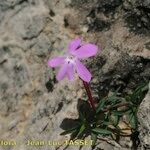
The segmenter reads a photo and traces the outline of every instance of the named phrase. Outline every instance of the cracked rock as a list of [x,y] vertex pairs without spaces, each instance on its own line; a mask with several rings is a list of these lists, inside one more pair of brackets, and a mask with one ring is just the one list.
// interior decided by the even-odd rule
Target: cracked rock
[[145,150],[150,149],[150,108],[149,110],[150,106],[150,83],[149,85],[149,90],[147,94],[141,104],[138,112],[138,117],[140,125],[139,126],[139,130],[140,134],[139,136],[141,144],[141,147],[138,149]]

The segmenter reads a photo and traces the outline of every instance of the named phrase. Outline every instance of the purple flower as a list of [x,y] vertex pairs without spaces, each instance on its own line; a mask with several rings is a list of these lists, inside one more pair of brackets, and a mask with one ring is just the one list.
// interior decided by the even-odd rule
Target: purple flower
[[74,80],[74,73],[77,72],[77,73],[81,79],[87,82],[90,82],[92,76],[91,74],[86,67],[82,64],[80,60],[86,58],[93,56],[95,56],[97,52],[98,48],[96,45],[88,43],[88,44],[81,45],[81,39],[76,39],[72,41],[71,41],[68,48],[69,50],[66,55],[67,56],[57,57],[56,57],[48,61],[48,66],[52,67],[56,67],[61,66],[61,67],[56,77],[58,81],[62,80],[65,76],[67,76],[69,80]]

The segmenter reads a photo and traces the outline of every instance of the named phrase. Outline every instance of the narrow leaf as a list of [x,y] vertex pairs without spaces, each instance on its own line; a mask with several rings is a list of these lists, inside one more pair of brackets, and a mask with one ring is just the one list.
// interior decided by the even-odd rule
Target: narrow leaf
[[106,102],[106,98],[102,98],[104,99],[101,99],[96,109],[96,113],[99,113],[104,107]]
[[77,137],[81,135],[81,133],[82,135],[85,129],[85,124],[82,124],[82,125],[79,130]]
[[130,123],[132,128],[135,129],[137,128],[138,120],[136,114],[132,113],[131,115],[130,113]]
[[92,131],[99,134],[108,135],[112,134],[112,132],[106,129],[96,128],[94,129],[92,129]]
[[97,134],[96,134],[92,132],[91,134],[92,146],[95,146],[97,139]]
[[80,126],[76,126],[76,127],[63,131],[65,132],[60,133],[60,135],[64,135],[69,134],[76,131],[79,127]]
[[117,115],[111,115],[110,118],[111,121],[114,126],[117,126],[119,122],[119,116]]

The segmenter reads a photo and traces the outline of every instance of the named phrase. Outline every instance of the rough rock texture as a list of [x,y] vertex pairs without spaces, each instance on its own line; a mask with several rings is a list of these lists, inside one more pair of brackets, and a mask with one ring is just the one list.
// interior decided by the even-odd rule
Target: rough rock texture
[[148,0],[136,0],[130,1],[130,0],[126,2],[124,6],[125,10],[127,11],[127,15],[125,15],[126,19],[127,24],[128,23],[130,30],[134,32],[135,33],[145,34],[149,35],[150,27],[149,28],[150,20],[150,1]]
[[140,134],[139,138],[140,136],[141,145],[140,149],[144,150],[145,149],[150,149],[150,112],[149,107],[150,109],[150,89],[149,91],[141,104],[138,112],[138,116],[140,124]]
[[[86,98],[81,83],[77,77],[75,82],[71,83],[66,80],[58,83],[55,78],[56,71],[47,67],[47,58],[62,54],[67,50],[67,45],[70,40],[77,37],[82,37],[85,41],[89,41],[97,44],[101,50],[96,58],[92,58],[87,62],[94,76],[92,82],[92,86],[96,97],[107,94],[109,90],[116,89],[121,85],[121,90],[125,93],[135,88],[137,84],[148,80],[150,76],[150,65],[149,61],[150,55],[150,5],[149,0],[134,0],[132,1],[126,0],[42,0],[1,0],[0,3],[0,89],[0,139],[7,140],[16,140],[17,146],[0,146],[0,150],[41,150],[53,150],[57,146],[49,146],[46,144],[43,146],[27,146],[27,140],[42,140],[47,141],[51,140],[62,141],[69,138],[69,136],[62,136],[58,135],[64,130],[60,126],[65,118],[70,118],[74,119],[78,117],[77,104],[81,102],[80,97]],[[127,150],[132,149],[132,141],[128,138],[124,138],[118,143],[113,141],[103,142],[101,140],[97,148],[107,150],[111,149],[118,150]],[[70,146],[66,149],[74,150],[80,147]],[[81,149],[91,149],[90,146]],[[142,138],[143,145],[147,143],[143,142]]]

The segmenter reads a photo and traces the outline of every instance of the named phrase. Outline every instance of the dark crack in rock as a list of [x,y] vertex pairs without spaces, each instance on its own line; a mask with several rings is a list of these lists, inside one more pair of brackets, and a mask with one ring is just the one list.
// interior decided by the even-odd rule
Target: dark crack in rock
[[90,8],[97,3],[97,0],[72,0],[70,5],[73,7],[80,8],[78,9],[83,8],[81,9],[85,8],[84,9],[88,8],[86,9]]
[[[87,13],[86,17],[85,24],[87,24],[89,28],[88,31],[96,31],[94,32],[102,31],[106,31],[110,29],[111,25],[114,21],[116,18],[117,20],[116,15],[118,11],[116,10],[121,6],[122,6],[123,1],[121,0],[112,0],[102,1],[104,0],[98,1],[94,1],[92,2],[88,0],[86,1],[72,1],[72,6],[76,8],[79,7],[79,11],[83,11],[83,12]],[[86,12],[86,7],[88,7],[88,11]]]
[[110,29],[111,24],[109,22],[99,19],[98,20],[97,18],[93,20],[89,22],[91,23],[88,23],[89,28],[88,31],[106,31]]
[[[125,54],[123,54],[121,58],[121,59],[118,60],[113,67],[114,68],[108,68],[108,71],[104,73],[103,72],[103,65],[100,65],[96,63],[93,64],[97,65],[99,66],[95,67],[91,64],[90,63],[90,68],[92,68],[92,72],[98,72],[98,74],[93,75],[98,78],[93,81],[92,89],[93,88],[94,88],[99,98],[100,98],[107,95],[109,91],[116,91],[118,88],[120,93],[124,93],[125,94],[133,90],[139,85],[143,83],[148,82],[150,78],[150,72],[148,68],[146,68],[150,65],[150,61],[146,59],[138,57],[130,57],[129,55]],[[97,58],[99,60],[96,62],[104,64],[103,63],[103,61],[105,60]],[[98,69],[100,66],[101,70]]]
[[113,15],[118,12],[116,10],[116,9],[123,4],[123,0],[106,0],[104,1],[98,1],[98,10],[96,11],[101,12],[105,13],[104,14],[105,16],[106,14],[106,16],[110,14]]
[[141,1],[137,0],[132,0],[134,1],[126,1],[125,5],[124,3],[125,15],[125,19],[127,23],[129,28],[130,28],[130,30],[137,34],[141,34],[150,35],[150,2],[146,0]]

